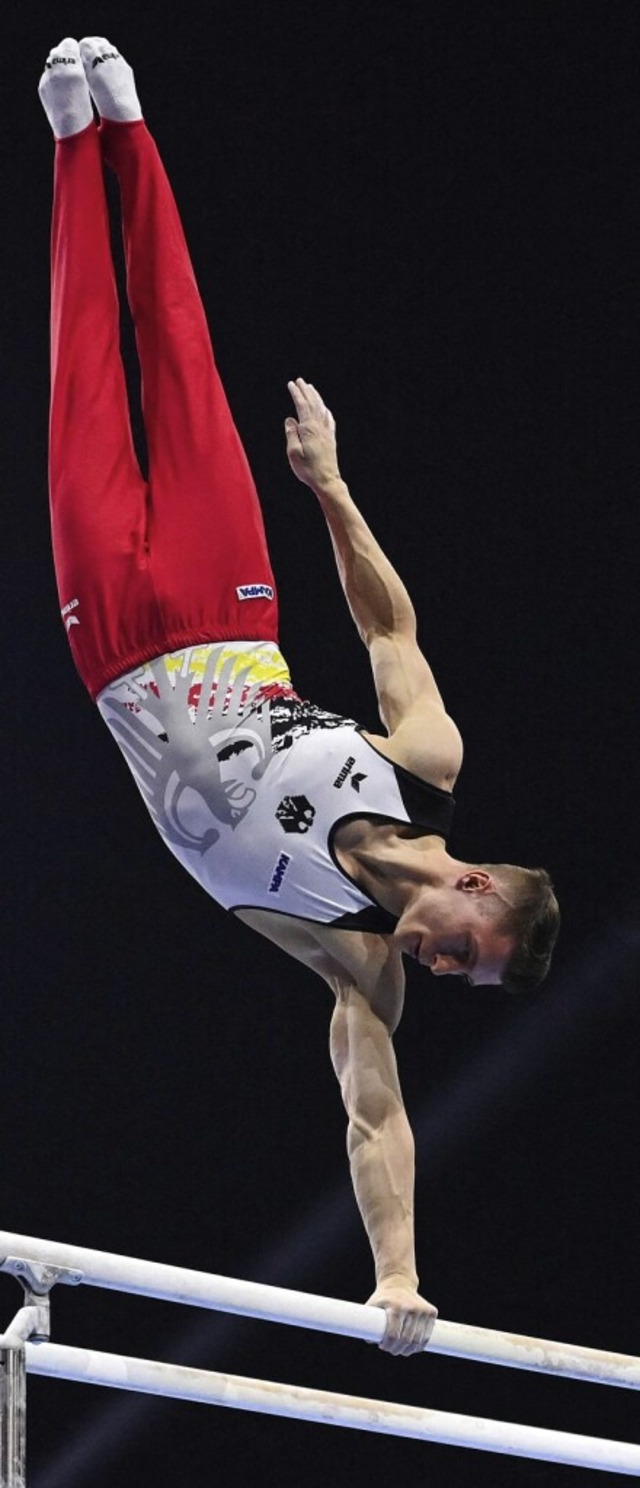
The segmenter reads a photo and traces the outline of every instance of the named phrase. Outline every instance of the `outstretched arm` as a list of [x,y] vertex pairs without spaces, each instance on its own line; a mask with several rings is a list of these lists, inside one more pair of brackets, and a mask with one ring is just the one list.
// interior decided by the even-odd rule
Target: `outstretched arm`
[[418,709],[428,707],[443,710],[443,702],[430,669],[417,644],[415,612],[407,590],[359,512],[339,471],[334,418],[313,386],[300,378],[288,384],[298,417],[285,420],[288,459],[296,476],[313,490],[321,505],[330,533],[339,574],[347,602],[361,638],[369,650],[382,718],[390,733]]
[[337,1002],[331,1025],[331,1054],[349,1119],[348,1150],[355,1193],[374,1256],[377,1285],[369,1303],[386,1308],[387,1324],[381,1347],[394,1354],[409,1354],[424,1349],[432,1331],[437,1314],[436,1308],[418,1295],[414,1242],[414,1142],[401,1095],[391,1037],[392,1028],[353,983],[335,988]]
[[335,930],[249,908],[238,912],[238,917],[315,972],[330,988],[336,1000],[331,1026],[330,1050],[348,1117],[348,1152],[356,1197],[373,1252],[377,1287],[369,1302],[387,1310],[387,1325],[380,1347],[398,1355],[424,1349],[436,1319],[436,1309],[418,1295],[414,1247],[414,1145],[401,1094],[391,1038],[402,1013],[404,990],[402,959],[387,937]]

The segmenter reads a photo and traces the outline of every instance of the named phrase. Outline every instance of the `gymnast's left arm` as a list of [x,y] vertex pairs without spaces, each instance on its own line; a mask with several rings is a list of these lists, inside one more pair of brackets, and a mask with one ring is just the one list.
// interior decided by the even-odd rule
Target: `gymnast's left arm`
[[380,1347],[394,1355],[408,1355],[425,1349],[438,1313],[434,1306],[419,1295],[415,1259],[414,1228],[414,1141],[402,1099],[391,1035],[400,1012],[387,997],[377,1009],[355,984],[346,982],[333,988],[337,999],[331,1027],[331,1056],[349,1119],[348,1150],[355,1194],[373,1252],[377,1286],[368,1303],[386,1310],[387,1323]]

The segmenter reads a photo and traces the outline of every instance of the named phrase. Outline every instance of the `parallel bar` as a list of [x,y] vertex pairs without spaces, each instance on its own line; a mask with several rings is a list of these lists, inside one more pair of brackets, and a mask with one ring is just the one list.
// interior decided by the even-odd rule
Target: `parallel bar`
[[[16,1270],[9,1257],[65,1268],[71,1277],[88,1285],[339,1334],[379,1344],[385,1328],[385,1312],[377,1308],[141,1260],[0,1232],[0,1269]],[[640,1359],[636,1357],[438,1320],[428,1347],[429,1351],[569,1378],[640,1390]]]
[[32,1373],[291,1418],[444,1444],[460,1446],[640,1477],[640,1446],[621,1442],[447,1413],[144,1360],[45,1343],[41,1345],[27,1345],[27,1371]]

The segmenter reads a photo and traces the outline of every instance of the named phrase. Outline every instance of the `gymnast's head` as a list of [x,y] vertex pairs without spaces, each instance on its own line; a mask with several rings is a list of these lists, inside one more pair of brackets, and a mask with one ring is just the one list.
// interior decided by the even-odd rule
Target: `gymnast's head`
[[533,992],[541,985],[549,972],[554,948],[560,928],[560,910],[551,879],[547,871],[541,868],[531,869],[509,864],[486,865],[482,868],[491,874],[496,886],[495,893],[497,904],[492,906],[490,897],[487,902],[502,927],[513,939],[513,949],[506,962],[499,983],[509,992],[515,994]]
[[451,869],[436,883],[427,884],[410,899],[400,917],[394,937],[401,950],[413,956],[436,976],[451,974],[461,976],[472,986],[500,985],[513,994],[535,992],[548,974],[561,918],[551,879],[545,869],[530,869],[508,864],[459,864],[450,859]]

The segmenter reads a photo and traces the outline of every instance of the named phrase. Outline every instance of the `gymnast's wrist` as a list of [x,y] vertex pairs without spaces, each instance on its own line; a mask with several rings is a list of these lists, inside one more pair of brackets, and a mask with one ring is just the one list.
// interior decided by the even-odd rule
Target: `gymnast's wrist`
[[383,1288],[388,1289],[396,1288],[417,1293],[419,1288],[419,1279],[414,1268],[407,1268],[407,1270],[380,1270],[376,1277],[376,1290]]
[[312,489],[325,513],[343,510],[351,504],[350,492],[346,484],[340,475],[338,473],[331,475],[323,475],[312,482]]

